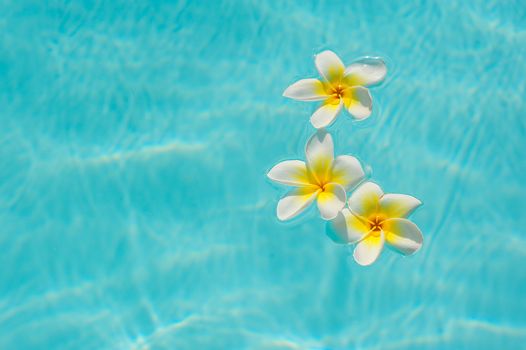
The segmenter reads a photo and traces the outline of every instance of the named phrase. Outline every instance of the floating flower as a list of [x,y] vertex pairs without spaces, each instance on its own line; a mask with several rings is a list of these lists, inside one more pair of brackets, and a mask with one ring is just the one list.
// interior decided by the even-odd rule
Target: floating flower
[[331,124],[344,106],[355,119],[361,120],[370,116],[372,109],[372,100],[369,90],[365,87],[379,83],[384,80],[387,70],[385,63],[380,58],[365,58],[355,62],[346,68],[338,56],[334,52],[326,50],[315,56],[315,64],[323,80],[313,79],[302,79],[291,85],[284,91],[283,96],[297,100],[306,101],[323,101],[322,105],[312,115],[310,121],[315,128],[323,128]]
[[277,204],[277,217],[281,220],[289,220],[304,211],[315,199],[323,220],[329,220],[335,218],[345,205],[346,199],[346,191],[354,186],[364,178],[364,172],[358,160],[354,156],[342,155],[334,158],[334,147],[331,135],[324,130],[320,130],[311,137],[306,146],[306,163],[299,160],[289,160],[279,163],[270,170],[267,175],[270,179],[276,182],[297,187],[285,195]]
[[355,261],[361,265],[371,265],[379,256],[385,243],[404,255],[410,255],[419,250],[423,241],[422,233],[416,225],[405,218],[421,205],[420,201],[412,196],[400,194],[385,194],[377,184],[367,181],[355,190],[348,201],[348,208],[343,209],[331,223],[335,235],[334,239],[340,243],[358,243],[353,254]]

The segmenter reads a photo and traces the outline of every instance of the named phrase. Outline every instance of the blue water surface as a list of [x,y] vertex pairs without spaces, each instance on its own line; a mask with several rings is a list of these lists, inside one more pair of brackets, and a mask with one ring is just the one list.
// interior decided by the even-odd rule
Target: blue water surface
[[[0,12],[0,349],[138,349],[525,349],[526,340],[526,81],[526,3],[522,1],[333,1],[130,1],[2,0]],[[325,49],[335,50],[346,63],[365,55],[384,56],[390,68],[386,82],[372,90],[375,111],[370,119],[357,123],[344,114],[329,129],[335,138],[336,152],[356,155],[387,192],[412,194],[426,203],[412,217],[425,234],[424,248],[408,259],[387,250],[373,266],[365,268],[354,263],[351,249],[333,243],[325,234],[325,225],[314,209],[287,224],[277,221],[274,207],[287,188],[269,183],[264,174],[281,159],[302,158],[305,142],[314,131],[307,120],[317,105],[284,99],[281,92],[296,79],[317,76],[312,56]]]

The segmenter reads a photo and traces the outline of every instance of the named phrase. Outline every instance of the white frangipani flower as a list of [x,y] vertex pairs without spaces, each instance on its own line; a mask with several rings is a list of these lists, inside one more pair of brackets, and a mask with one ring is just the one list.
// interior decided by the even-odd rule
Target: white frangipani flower
[[346,204],[346,190],[352,188],[364,178],[364,172],[358,160],[354,156],[342,155],[334,158],[334,147],[331,135],[323,130],[319,130],[316,134],[311,137],[306,146],[306,162],[298,160],[289,160],[279,163],[270,170],[267,175],[270,179],[276,182],[297,187],[285,195],[277,204],[277,217],[281,220],[288,220],[299,214],[316,200],[322,218],[326,220],[334,219]]
[[315,64],[323,80],[310,78],[300,80],[290,86],[284,91],[283,96],[297,100],[306,101],[323,101],[322,105],[314,112],[310,119],[312,125],[316,128],[325,128],[333,122],[342,108],[345,107],[354,118],[360,120],[369,117],[372,111],[372,100],[369,90],[365,87],[382,82],[386,76],[387,70],[384,61],[378,58],[364,58],[353,63],[346,68],[340,59],[334,52],[327,50],[315,56]]
[[334,239],[339,243],[344,243],[348,244],[357,243],[353,256],[356,262],[361,265],[369,265],[375,262],[384,247],[384,243],[404,255],[410,255],[419,250],[423,242],[423,236],[417,225],[405,218],[413,212],[416,208],[422,204],[419,200],[411,196],[402,194],[384,194],[381,188],[373,182],[365,182],[356,189],[348,200],[348,208],[343,209],[331,223],[332,228],[335,235]]

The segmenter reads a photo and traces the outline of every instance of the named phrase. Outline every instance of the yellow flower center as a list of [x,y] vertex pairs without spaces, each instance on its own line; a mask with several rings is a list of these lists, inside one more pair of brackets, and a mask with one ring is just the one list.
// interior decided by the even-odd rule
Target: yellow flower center
[[371,234],[378,237],[383,229],[383,224],[384,218],[376,215],[374,216],[369,218],[368,223]]
[[326,192],[327,190],[327,188],[326,188],[329,182],[321,181],[322,182],[315,180],[309,185],[311,186],[317,190],[321,193]]
[[343,85],[339,83],[340,84],[334,85],[333,86],[332,85],[330,94],[333,95],[334,98],[339,98],[337,99],[343,98],[345,88],[347,87]]

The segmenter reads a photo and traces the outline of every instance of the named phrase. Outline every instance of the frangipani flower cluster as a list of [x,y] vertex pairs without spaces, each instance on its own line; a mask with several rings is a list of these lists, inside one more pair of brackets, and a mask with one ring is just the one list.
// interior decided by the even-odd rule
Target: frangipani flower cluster
[[323,128],[329,126],[335,119],[343,107],[357,120],[362,120],[370,116],[372,109],[372,98],[369,91],[366,87],[377,84],[383,81],[387,72],[386,64],[380,58],[364,58],[345,67],[340,58],[333,52],[326,50],[315,56],[315,64],[323,80],[310,78],[300,80],[290,86],[284,91],[283,96],[302,101],[323,101],[321,106],[311,115],[310,122],[316,128]]
[[[417,199],[409,195],[397,194],[385,194],[376,183],[368,181],[358,185],[366,178],[361,164],[354,156],[344,155],[334,156],[334,145],[332,137],[324,128],[332,123],[343,106],[357,119],[364,119],[370,115],[372,108],[372,99],[366,86],[381,82],[385,77],[387,70],[381,59],[370,58],[358,61],[345,68],[338,56],[331,51],[325,51],[315,56],[315,63],[324,80],[310,79],[300,80],[285,90],[284,96],[300,100],[324,100],[323,105],[311,116],[311,124],[319,130],[308,140],[305,149],[305,160],[286,160],[275,165],[267,174],[268,178],[278,183],[294,187],[278,202],[276,212],[278,219],[284,221],[294,218],[316,201],[321,218],[327,220],[330,236],[335,242],[343,244],[356,244],[353,255],[356,262],[361,265],[369,265],[376,261],[385,245],[404,255],[412,255],[421,248],[423,240],[422,234],[416,224],[406,218],[422,203]],[[353,190],[349,197],[347,193]]]

